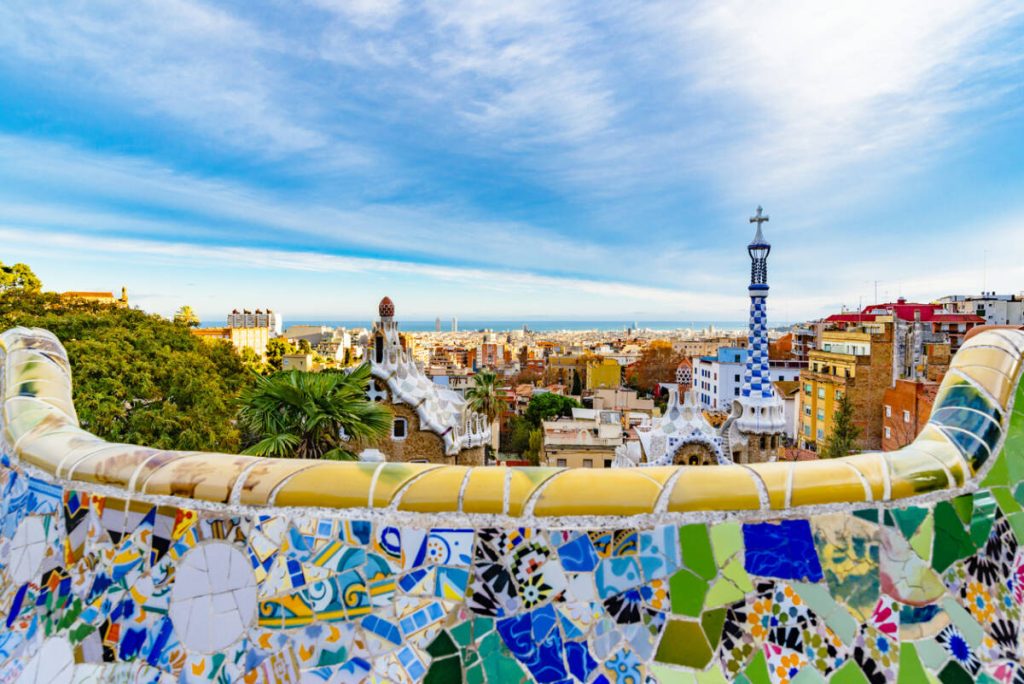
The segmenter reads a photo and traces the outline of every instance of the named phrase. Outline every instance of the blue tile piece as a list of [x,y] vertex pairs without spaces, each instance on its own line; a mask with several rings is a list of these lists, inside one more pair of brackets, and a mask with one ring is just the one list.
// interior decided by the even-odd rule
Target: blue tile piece
[[549,604],[534,611],[498,621],[496,627],[506,645],[516,658],[527,667],[535,681],[543,683],[559,682],[567,677],[561,634],[557,626],[557,620],[554,608]]
[[604,600],[610,596],[635,588],[643,583],[636,559],[632,557],[620,557],[602,560],[595,573],[595,582],[599,597]]
[[569,670],[573,677],[580,681],[587,681],[591,673],[598,665],[589,652],[585,643],[577,642],[566,642],[565,649],[566,660]]
[[589,537],[585,535],[581,535],[574,540],[558,548],[558,553],[564,570],[572,572],[589,572],[594,570],[598,561],[598,556]]
[[805,520],[786,520],[776,523],[772,522],[742,525],[745,550],[745,569],[750,575],[783,579],[817,582],[822,580],[823,574],[815,547],[809,522]]

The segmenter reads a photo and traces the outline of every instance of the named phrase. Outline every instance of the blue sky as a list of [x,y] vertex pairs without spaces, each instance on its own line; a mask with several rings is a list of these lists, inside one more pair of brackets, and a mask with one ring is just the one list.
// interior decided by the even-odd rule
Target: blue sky
[[163,314],[189,303],[205,318],[218,319],[231,307],[274,307],[287,318],[367,318],[383,293],[395,298],[400,318],[744,319],[746,312],[748,217],[759,203],[769,212],[771,318],[791,320],[825,314],[872,299],[876,279],[880,297],[932,298],[957,291],[1024,291],[1024,7],[1018,2],[649,2],[396,2],[389,0],[206,3],[195,0],[70,3],[9,0],[0,6],[0,261],[28,261],[51,289],[115,289],[127,284],[133,303]]

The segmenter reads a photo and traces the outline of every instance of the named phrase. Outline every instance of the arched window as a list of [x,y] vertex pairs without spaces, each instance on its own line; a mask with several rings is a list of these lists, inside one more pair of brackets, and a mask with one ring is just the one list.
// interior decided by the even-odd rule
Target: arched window
[[392,430],[392,440],[403,440],[407,437],[408,431],[408,423],[406,418],[397,417],[393,419]]

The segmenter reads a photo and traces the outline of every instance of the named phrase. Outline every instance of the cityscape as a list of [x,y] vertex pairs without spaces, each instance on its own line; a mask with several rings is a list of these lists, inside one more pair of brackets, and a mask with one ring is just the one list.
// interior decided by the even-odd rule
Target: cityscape
[[291,3],[190,0],[86,3],[14,0],[0,5],[0,673],[0,684],[1024,684],[1024,68],[1024,5],[997,0],[937,3],[535,2],[307,0]]

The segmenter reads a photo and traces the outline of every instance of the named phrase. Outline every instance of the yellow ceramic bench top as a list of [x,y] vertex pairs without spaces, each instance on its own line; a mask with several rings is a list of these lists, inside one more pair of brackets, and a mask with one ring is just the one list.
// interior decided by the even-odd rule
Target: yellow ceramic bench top
[[862,454],[829,461],[718,466],[600,469],[441,466],[433,464],[331,462],[260,458],[236,455],[160,451],[139,446],[107,443],[80,429],[71,398],[70,367],[63,347],[49,331],[15,328],[0,335],[0,349],[4,354],[2,393],[6,438],[19,460],[62,478],[126,488],[143,495],[180,497],[224,504],[393,509],[421,513],[501,514],[514,517],[609,516],[705,511],[775,511],[798,506],[888,501],[974,484],[998,453],[1010,421],[1024,357],[1024,330],[989,330],[970,338],[956,356],[936,398],[931,421],[914,442],[900,451]]

